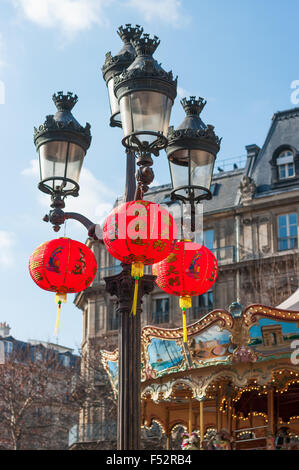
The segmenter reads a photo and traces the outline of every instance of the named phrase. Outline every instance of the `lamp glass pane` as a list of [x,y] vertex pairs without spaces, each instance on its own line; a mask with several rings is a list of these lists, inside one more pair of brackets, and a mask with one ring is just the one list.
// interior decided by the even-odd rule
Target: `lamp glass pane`
[[156,136],[148,135],[147,131],[164,133],[163,135],[167,136],[169,122],[172,105],[172,100],[165,95],[155,91],[137,91],[124,96],[120,100],[120,109],[123,128],[124,136],[130,135],[134,132],[143,132],[137,137],[141,141],[146,141],[150,143],[154,142],[156,140]]
[[[191,150],[183,149],[174,152],[171,157],[173,161],[170,161],[170,168],[172,177],[173,187],[174,189],[180,186],[200,186],[209,189],[211,184],[213,168],[215,159],[214,155],[202,150],[196,149]],[[196,197],[203,192],[200,190],[195,190],[194,193],[195,197]],[[177,193],[179,194],[186,195],[186,191],[182,190]],[[190,166],[190,182],[189,179],[189,164]]]
[[191,185],[196,186],[201,186],[207,189],[210,189],[215,158],[211,153],[201,150],[190,150],[190,181]]
[[120,120],[120,114],[118,101],[114,93],[114,78],[112,77],[108,82],[108,91],[110,106],[111,111],[111,115],[113,115],[117,112],[117,116],[115,116],[115,119]]
[[[180,161],[180,163],[176,162],[170,161],[170,169],[173,187],[173,189],[175,189],[181,186],[188,186],[189,182],[189,178],[188,175],[189,171],[188,164],[188,159],[184,160],[186,161]],[[177,191],[177,194],[181,195],[186,196],[187,192],[186,190],[179,190],[181,191]]]
[[[66,177],[75,181],[78,183],[85,153],[84,149],[81,147],[73,143],[70,143],[68,153],[67,169],[66,173]],[[67,186],[66,189],[68,189]]]
[[[55,189],[55,186],[61,186],[61,180],[55,181],[55,177],[66,177],[78,182],[85,152],[81,147],[75,144],[64,141],[54,141],[52,142],[48,142],[42,145],[39,150],[41,179],[42,180],[49,178],[53,178],[53,181],[49,181],[45,183]],[[73,189],[73,184],[67,183],[64,189]]]

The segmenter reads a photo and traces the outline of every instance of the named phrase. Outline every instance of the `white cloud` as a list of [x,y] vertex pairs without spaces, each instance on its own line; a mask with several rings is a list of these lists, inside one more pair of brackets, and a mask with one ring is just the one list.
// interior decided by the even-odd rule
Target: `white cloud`
[[39,175],[39,164],[37,159],[33,159],[35,160],[30,160],[30,167],[24,169],[21,173],[23,175],[29,176],[33,176],[35,177]]
[[[169,24],[174,27],[186,26],[190,22],[190,18],[182,11],[182,0],[74,0],[13,0],[13,4],[21,13],[26,19],[44,28],[51,28],[60,30],[64,36],[71,38],[80,32],[89,29],[95,25],[100,25],[105,26],[109,25],[108,14],[105,9],[111,7],[122,9],[128,14],[128,8],[140,14],[144,20],[149,23],[154,23],[158,21]],[[113,8],[110,13],[113,14]]]
[[[79,197],[75,198],[70,195],[66,200],[66,211],[73,212],[78,212],[89,218],[96,223],[102,223],[110,211],[116,199],[117,195],[101,181],[94,176],[90,170],[83,168],[81,172],[79,184],[80,184],[80,190]],[[21,174],[25,176],[33,177],[35,178],[39,176],[39,168],[38,159],[30,160],[30,166],[22,170]],[[49,196],[39,193],[38,194],[39,202],[44,207],[49,208],[50,204],[50,200]]]
[[180,98],[185,98],[189,99],[190,96],[194,96],[193,95],[183,88],[178,86],[177,89],[177,93]]
[[13,266],[15,261],[14,258],[13,248],[15,244],[15,236],[13,232],[9,232],[5,230],[0,230],[0,269],[5,267],[9,267]]
[[80,192],[78,198],[68,197],[66,201],[66,211],[75,212],[79,212],[89,218],[96,223],[102,223],[111,210],[116,198],[116,194],[101,181],[94,176],[90,170],[83,168],[81,172],[80,181]]
[[107,19],[103,11],[103,7],[107,2],[107,0],[13,0],[14,6],[20,9],[26,18],[42,27],[60,29],[65,36],[72,37],[77,33],[91,28],[94,24],[98,24],[102,25],[107,24]]
[[183,13],[182,8],[182,1],[180,0],[128,0],[127,5],[135,10],[139,11],[147,22],[157,21],[158,20],[170,24],[175,27],[184,26],[188,23],[190,19]]

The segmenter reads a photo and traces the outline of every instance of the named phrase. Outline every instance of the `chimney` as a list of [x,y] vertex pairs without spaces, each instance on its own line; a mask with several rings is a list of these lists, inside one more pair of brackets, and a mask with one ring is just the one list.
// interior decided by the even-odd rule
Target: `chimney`
[[0,322],[0,336],[5,337],[9,336],[10,334],[10,329],[11,329],[9,325],[5,322]]
[[260,148],[260,147],[255,144],[251,144],[253,145],[248,145],[245,147],[247,152],[247,160],[246,164],[245,173],[249,177],[251,173],[257,157],[261,149]]

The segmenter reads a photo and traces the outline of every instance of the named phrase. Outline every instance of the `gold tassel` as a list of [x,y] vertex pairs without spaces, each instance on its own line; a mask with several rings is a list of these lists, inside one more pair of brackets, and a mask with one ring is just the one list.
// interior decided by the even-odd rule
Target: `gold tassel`
[[181,309],[182,309],[183,321],[183,342],[186,343],[187,343],[187,328],[186,313],[186,309],[191,308],[192,306],[192,301],[190,296],[181,296],[179,300],[179,304]]
[[138,283],[139,279],[143,276],[144,272],[144,267],[143,263],[133,263],[131,269],[131,274],[135,279],[135,283],[133,301],[132,305],[131,314],[136,315],[137,310],[138,290]]
[[55,303],[59,304],[58,305],[56,321],[55,330],[55,335],[57,338],[58,334],[59,324],[60,319],[61,305],[62,303],[66,303],[67,298],[67,294],[59,294],[57,293],[55,297]]
[[187,343],[187,326],[186,317],[186,313],[185,309],[182,309],[183,319],[183,342],[186,343]]
[[133,301],[132,305],[131,314],[136,315],[137,308],[138,290],[138,279],[135,279],[135,283],[134,292]]

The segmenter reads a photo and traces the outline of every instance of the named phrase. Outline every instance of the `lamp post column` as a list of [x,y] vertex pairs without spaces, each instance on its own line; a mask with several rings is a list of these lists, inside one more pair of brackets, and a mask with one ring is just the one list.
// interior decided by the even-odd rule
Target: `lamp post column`
[[[139,281],[137,308],[137,312],[134,317],[131,313],[134,289],[134,280],[131,275],[131,266],[122,263],[123,271],[119,274],[105,278],[107,292],[117,297],[118,301],[119,328],[118,335],[119,362],[118,365],[118,405],[117,428],[117,450],[136,450],[140,449],[141,424],[141,400],[140,393],[141,371],[141,307],[143,295],[151,293],[154,287],[155,276],[149,275],[144,275]],[[125,203],[134,199],[136,185],[135,176],[135,154],[131,151],[127,151],[127,163],[126,184],[124,197]]]

